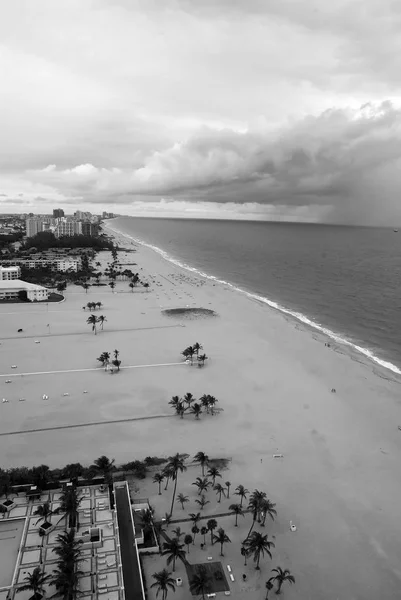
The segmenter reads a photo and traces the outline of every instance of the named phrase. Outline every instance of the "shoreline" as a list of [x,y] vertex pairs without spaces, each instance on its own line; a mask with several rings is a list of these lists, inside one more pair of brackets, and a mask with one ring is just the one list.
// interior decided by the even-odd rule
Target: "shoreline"
[[121,231],[108,225],[117,219],[112,219],[104,223],[104,233],[112,232],[113,234],[129,240],[129,244],[136,244],[153,252],[175,267],[189,272],[221,286],[228,286],[232,290],[245,296],[250,300],[263,307],[267,307],[273,310],[296,328],[309,333],[316,339],[330,344],[330,349],[351,359],[371,369],[378,376],[397,383],[401,383],[401,369],[394,364],[378,357],[370,350],[351,341],[337,333],[313,321],[313,319],[301,313],[288,309],[276,302],[247,290],[227,281],[220,279],[216,276],[200,271],[195,267],[182,262],[168,254],[163,248],[150,244]]

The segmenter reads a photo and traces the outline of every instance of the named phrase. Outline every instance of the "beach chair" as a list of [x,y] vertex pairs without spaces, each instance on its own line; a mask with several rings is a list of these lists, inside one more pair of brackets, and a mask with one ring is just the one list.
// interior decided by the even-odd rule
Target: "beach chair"
[[235,582],[233,581],[235,581],[234,576],[231,572],[230,577],[231,581]]
[[98,583],[97,587],[101,589],[107,588],[107,583],[100,582],[102,583]]
[[209,561],[213,560],[213,557],[209,556],[211,557],[207,557],[208,562]]
[[111,556],[106,559],[106,562],[109,567],[117,565],[116,564],[116,558],[115,556]]
[[108,577],[107,574],[100,574],[99,576],[98,574],[98,579],[103,580],[107,580]]
[[227,596],[231,595],[231,592],[229,591],[225,591],[225,596]]
[[230,565],[227,565],[227,569],[230,574],[232,571],[232,570]]

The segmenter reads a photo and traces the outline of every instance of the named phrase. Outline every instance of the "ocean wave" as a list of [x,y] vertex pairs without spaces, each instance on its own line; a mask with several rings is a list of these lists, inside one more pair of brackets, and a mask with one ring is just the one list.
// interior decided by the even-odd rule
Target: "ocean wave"
[[401,375],[401,370],[395,365],[378,357],[370,350],[352,342],[331,330],[317,323],[305,315],[301,313],[291,310],[267,298],[248,291],[222,279],[204,272],[175,258],[168,254],[165,250],[112,227],[107,223],[107,228],[117,234],[127,238],[136,243],[152,250],[158,254],[167,261],[175,265],[198,275],[204,278],[227,286],[234,290],[243,294],[252,300],[256,300],[276,310],[293,318],[325,335],[337,343],[346,346],[359,353],[380,366],[398,375]]

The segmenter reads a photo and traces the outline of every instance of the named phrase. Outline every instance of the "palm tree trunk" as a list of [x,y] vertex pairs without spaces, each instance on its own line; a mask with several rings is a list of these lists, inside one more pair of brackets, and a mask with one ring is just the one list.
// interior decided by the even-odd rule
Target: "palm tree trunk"
[[238,514],[238,512],[236,515],[235,526],[237,526]]
[[221,545],[221,551],[220,556],[223,556],[223,546],[224,542],[222,542]]
[[242,509],[243,499],[245,497],[241,496],[241,500],[240,505]]
[[279,594],[281,593],[281,588],[283,583],[282,580],[278,580],[278,584],[276,593]]
[[164,489],[165,490],[167,490],[168,485],[169,481],[169,477],[167,477],[166,481],[166,485]]
[[254,527],[256,520],[256,516],[254,513],[253,518],[253,519],[251,527],[249,531],[246,539],[248,539]]
[[176,557],[174,557],[173,560],[173,569],[171,570],[175,571],[175,565]]
[[205,466],[202,462],[201,468],[202,466],[202,477],[204,477],[204,466]]
[[175,482],[174,487],[172,500],[170,513],[170,517],[172,516],[174,503],[176,490],[178,478],[178,471],[175,475]]
[[259,551],[257,562],[256,569],[259,570],[260,566],[259,568],[260,557],[260,553]]
[[159,481],[159,495],[161,495],[161,481]]
[[213,547],[213,530],[211,530],[211,544]]

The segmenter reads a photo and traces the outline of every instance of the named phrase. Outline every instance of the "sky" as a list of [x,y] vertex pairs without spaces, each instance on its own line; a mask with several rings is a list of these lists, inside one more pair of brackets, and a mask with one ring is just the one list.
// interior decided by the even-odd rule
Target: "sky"
[[396,0],[200,0],[15,0],[0,4],[0,212],[50,212],[57,206],[71,213],[78,209],[96,213],[104,210],[127,215],[304,221],[372,225],[401,224],[401,3]]

